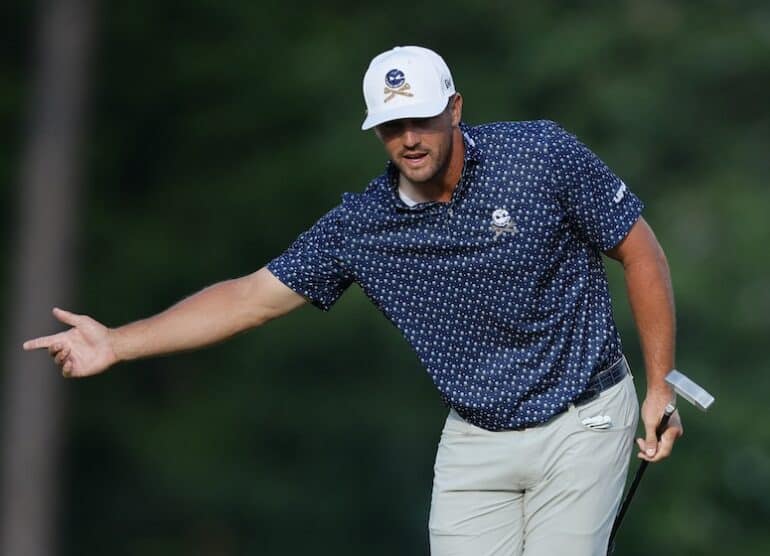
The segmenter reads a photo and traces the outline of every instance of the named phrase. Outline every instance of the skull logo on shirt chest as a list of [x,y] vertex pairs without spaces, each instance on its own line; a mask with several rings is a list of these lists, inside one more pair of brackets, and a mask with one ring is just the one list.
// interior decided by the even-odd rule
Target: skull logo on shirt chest
[[489,230],[494,233],[494,239],[506,234],[515,235],[518,231],[515,223],[512,219],[508,210],[503,208],[497,208],[492,212]]

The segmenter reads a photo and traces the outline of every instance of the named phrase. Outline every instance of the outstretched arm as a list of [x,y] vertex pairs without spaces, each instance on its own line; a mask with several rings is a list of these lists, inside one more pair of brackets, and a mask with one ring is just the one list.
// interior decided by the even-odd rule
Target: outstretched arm
[[639,334],[646,369],[647,391],[640,415],[645,427],[645,439],[636,439],[640,449],[638,457],[650,461],[657,461],[666,457],[670,454],[675,441],[684,431],[677,411],[672,416],[667,427],[658,443],[655,430],[663,415],[666,405],[673,400],[674,394],[664,379],[668,372],[674,368],[675,340],[675,316],[673,294],[669,270],[665,255],[650,227],[643,218],[639,218],[625,238],[615,247],[605,253],[623,264],[629,301]]
[[54,315],[61,321],[73,327],[67,331],[26,341],[23,345],[25,350],[46,348],[66,376],[83,377],[102,372],[117,362],[199,348],[224,340],[244,330],[258,326],[301,306],[306,300],[281,282],[265,267],[249,275],[217,283],[181,301],[163,312],[149,318],[112,329],[87,316],[75,314],[55,308]]

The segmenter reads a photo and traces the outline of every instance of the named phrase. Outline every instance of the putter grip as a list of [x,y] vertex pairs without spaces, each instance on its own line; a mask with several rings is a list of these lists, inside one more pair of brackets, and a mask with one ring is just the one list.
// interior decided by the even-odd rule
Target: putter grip
[[656,429],[656,435],[659,441],[667,426],[670,418],[676,408],[673,404],[669,404],[665,409],[664,413]]

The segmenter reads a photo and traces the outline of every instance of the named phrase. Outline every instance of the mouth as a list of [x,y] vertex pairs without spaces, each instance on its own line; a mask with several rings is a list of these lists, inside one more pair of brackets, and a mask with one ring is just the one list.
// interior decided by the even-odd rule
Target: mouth
[[427,159],[428,153],[426,152],[412,152],[402,155],[402,158],[408,166],[413,167],[417,167],[421,165]]

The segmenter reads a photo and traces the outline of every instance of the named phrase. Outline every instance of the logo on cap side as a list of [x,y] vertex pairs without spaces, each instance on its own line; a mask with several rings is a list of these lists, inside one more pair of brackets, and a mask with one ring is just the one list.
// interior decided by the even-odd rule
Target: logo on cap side
[[385,82],[386,86],[384,90],[385,97],[384,102],[387,102],[393,99],[396,95],[400,95],[410,97],[415,96],[409,91],[411,87],[406,81],[404,72],[398,69],[390,69],[385,76]]

